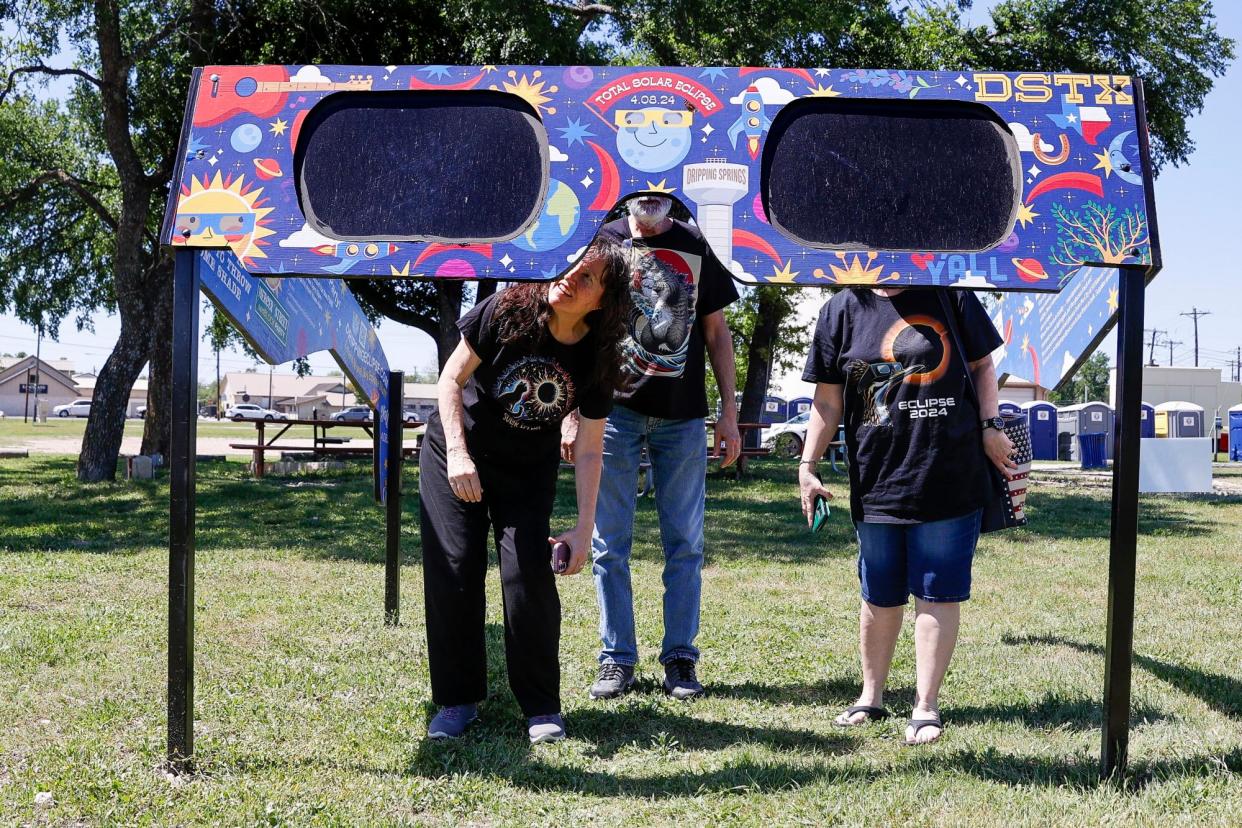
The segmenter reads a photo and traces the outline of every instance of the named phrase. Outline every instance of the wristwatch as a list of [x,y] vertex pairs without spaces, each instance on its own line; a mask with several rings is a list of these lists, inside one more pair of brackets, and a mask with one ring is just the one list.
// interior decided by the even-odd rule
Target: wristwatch
[[1004,431],[1004,420],[998,416],[997,417],[989,418],[982,420],[981,425],[983,429],[993,428],[999,431]]

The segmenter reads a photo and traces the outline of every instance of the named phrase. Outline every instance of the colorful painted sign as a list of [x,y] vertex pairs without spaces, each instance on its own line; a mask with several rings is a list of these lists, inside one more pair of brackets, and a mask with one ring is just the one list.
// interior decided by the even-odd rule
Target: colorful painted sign
[[1007,293],[987,302],[992,319],[1005,342],[994,355],[998,376],[1011,376],[1029,381],[1046,388],[1056,388],[1076,371],[1080,363],[1093,352],[1112,326],[1118,306],[1119,274],[1116,268],[1083,267],[1059,294]]
[[374,329],[343,280],[298,278],[268,278],[249,275],[230,249],[200,250],[200,287],[243,335],[256,352],[270,364],[278,364],[321,351],[329,351],[349,379],[377,413],[374,421],[379,429],[381,484],[379,491],[383,497],[386,467],[388,392],[388,362]]
[[[1130,78],[1118,75],[830,69],[441,66],[260,66],[203,68],[195,73],[175,191],[168,208],[162,238],[171,246],[228,247],[252,274],[382,278],[553,279],[574,261],[619,199],[642,190],[669,193],[690,208],[716,254],[742,283],[833,287],[875,284],[1056,292],[1085,264],[1151,263],[1155,256],[1144,192],[1151,179],[1137,140],[1143,124]],[[1011,234],[990,250],[973,254],[824,249],[798,244],[766,221],[759,186],[764,143],[781,108],[797,100],[816,97],[877,98],[975,102],[989,108],[1006,123],[1019,152],[1023,190]],[[313,228],[300,207],[293,159],[303,121],[317,103],[340,92],[385,90],[494,90],[520,97],[537,114],[546,133],[548,156],[546,196],[535,220],[510,241],[484,244],[446,244],[370,239],[354,254]]]

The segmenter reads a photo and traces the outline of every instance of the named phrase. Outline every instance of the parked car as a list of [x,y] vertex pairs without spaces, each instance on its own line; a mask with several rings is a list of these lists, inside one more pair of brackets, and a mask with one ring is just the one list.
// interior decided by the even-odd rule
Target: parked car
[[252,403],[239,403],[227,409],[225,414],[226,418],[236,421],[248,420],[282,420],[286,418],[283,413],[262,407]]
[[330,417],[333,421],[369,422],[372,420],[372,412],[370,408],[366,406],[354,406],[335,413]]
[[808,410],[782,423],[773,425],[762,432],[762,445],[780,456],[793,457],[800,457],[805,440],[810,414]]
[[71,403],[59,405],[53,408],[53,414],[58,417],[64,418],[71,417],[88,417],[90,412],[91,403],[91,399],[77,399]]
[[145,419],[147,410],[147,405],[141,405],[136,408],[135,413],[135,417],[139,419]]
[[420,420],[417,410],[412,408],[405,408],[403,411],[403,418],[404,422],[409,423],[419,422]]

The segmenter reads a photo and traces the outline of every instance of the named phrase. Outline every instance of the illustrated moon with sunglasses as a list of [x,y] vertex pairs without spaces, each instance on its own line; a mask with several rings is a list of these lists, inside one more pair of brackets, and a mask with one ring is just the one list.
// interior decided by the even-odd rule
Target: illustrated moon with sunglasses
[[621,158],[630,166],[640,171],[653,173],[668,170],[684,160],[691,146],[692,140],[690,132],[691,114],[688,110],[675,110],[659,107],[649,107],[636,110],[622,110],[617,113],[616,121],[618,126],[616,144]]

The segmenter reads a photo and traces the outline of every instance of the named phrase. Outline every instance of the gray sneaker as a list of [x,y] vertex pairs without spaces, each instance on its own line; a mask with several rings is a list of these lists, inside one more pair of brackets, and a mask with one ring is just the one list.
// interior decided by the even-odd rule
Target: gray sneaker
[[442,707],[433,718],[428,727],[428,737],[436,740],[458,738],[463,734],[467,727],[477,719],[477,709],[475,704]]
[[634,687],[636,682],[634,666],[621,664],[613,662],[605,662],[600,665],[596,680],[590,688],[589,694],[592,699],[604,699],[615,698],[624,694]]
[[533,745],[545,742],[564,740],[566,734],[564,722],[560,714],[541,715],[532,717],[528,720],[528,732],[530,743]]
[[667,694],[678,700],[688,700],[697,698],[703,695],[705,691],[703,685],[697,681],[695,660],[686,658],[679,658],[671,660],[665,664],[666,677],[663,686]]

